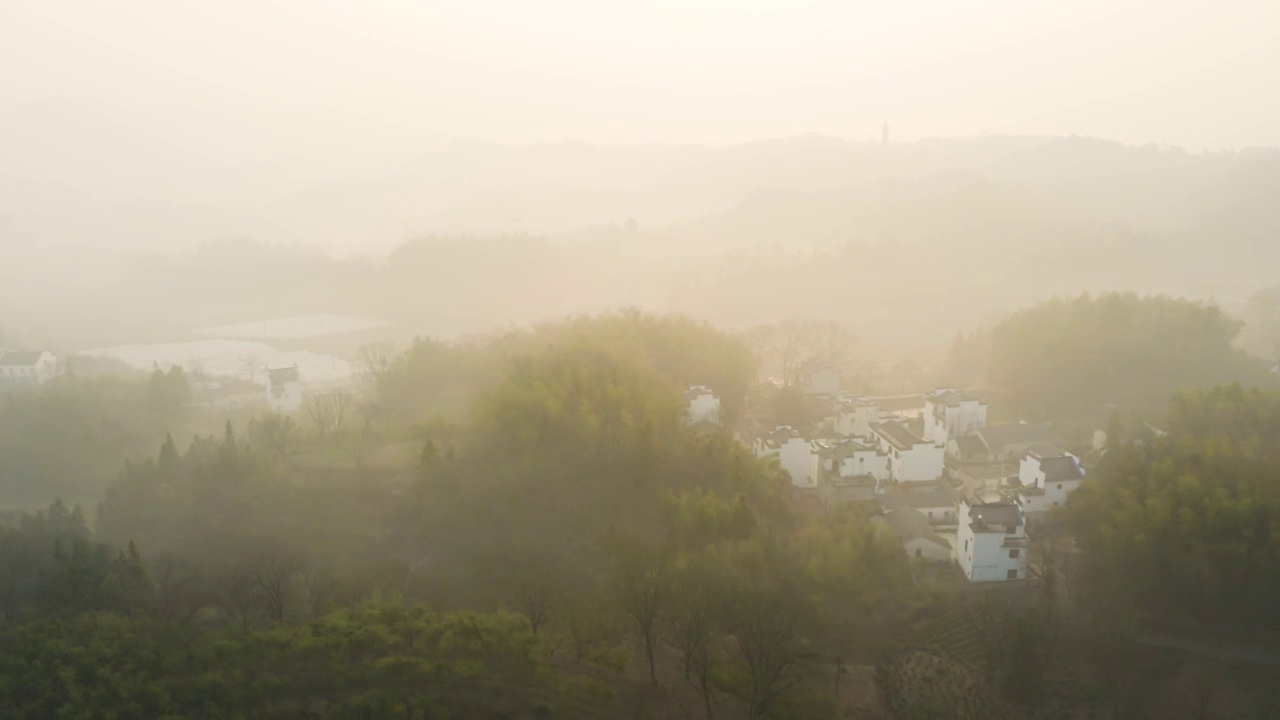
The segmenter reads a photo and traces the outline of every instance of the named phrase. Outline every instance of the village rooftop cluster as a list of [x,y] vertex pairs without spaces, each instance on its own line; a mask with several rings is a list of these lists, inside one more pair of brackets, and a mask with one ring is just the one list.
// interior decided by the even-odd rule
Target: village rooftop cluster
[[[874,524],[895,536],[908,556],[939,571],[955,567],[968,582],[979,583],[1027,580],[1028,526],[1033,530],[1053,509],[1065,506],[1087,472],[1077,455],[1067,451],[1048,423],[1013,422],[988,424],[988,403],[952,388],[937,389],[922,395],[875,397],[843,394],[839,374],[825,367],[808,367],[797,383],[805,398],[805,425],[764,428],[748,414],[735,436],[759,458],[774,458],[797,493],[828,509],[853,502],[874,513]],[[689,422],[694,425],[720,425],[720,402],[709,387],[692,387],[686,394]]]

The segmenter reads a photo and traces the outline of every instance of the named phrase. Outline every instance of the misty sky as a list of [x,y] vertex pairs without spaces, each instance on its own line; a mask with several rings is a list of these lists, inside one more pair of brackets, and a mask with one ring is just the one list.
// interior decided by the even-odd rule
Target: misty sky
[[1280,3],[1202,0],[1029,2],[1022,0],[925,0],[806,2],[800,0],[568,1],[483,0],[435,1],[220,0],[216,2],[8,0],[0,5],[0,110],[31,135],[0,138],[4,151],[39,146],[42,125],[57,133],[109,127],[103,137],[142,135],[196,161],[227,163],[323,153],[357,154],[374,148],[460,136],[497,140],[726,143],[810,131],[873,140],[887,118],[897,139],[988,134],[1088,134],[1132,143],[1163,142],[1195,149],[1280,144],[1280,100],[1273,87],[1280,64]]

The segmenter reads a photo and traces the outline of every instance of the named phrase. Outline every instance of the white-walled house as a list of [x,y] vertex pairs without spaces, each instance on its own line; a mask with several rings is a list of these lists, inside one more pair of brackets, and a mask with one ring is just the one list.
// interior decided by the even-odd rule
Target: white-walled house
[[871,429],[882,451],[888,456],[890,480],[898,483],[933,482],[941,478],[943,472],[945,449],[915,434],[903,423],[895,421],[874,424]]
[[1032,446],[1020,462],[1016,497],[1025,514],[1043,512],[1052,508],[1066,506],[1069,494],[1078,488],[1086,472],[1077,457],[1052,445],[1042,443]]
[[721,422],[720,418],[721,402],[708,387],[700,386],[693,386],[686,391],[684,396],[688,404],[687,423],[693,425],[703,422],[707,422],[717,425]]
[[33,387],[44,383],[55,377],[57,365],[56,357],[50,351],[0,351],[0,387]]
[[961,435],[951,437],[946,443],[947,454],[960,463],[987,463],[1010,462],[1017,460],[1034,444],[1059,442],[1049,423],[1004,423],[985,426]]
[[756,438],[753,444],[753,453],[760,458],[773,456],[777,458],[780,466],[789,476],[793,486],[803,488],[813,488],[818,486],[820,466],[818,447],[790,426],[781,426],[770,433]]
[[952,389],[942,389],[926,395],[923,417],[923,437],[937,444],[945,446],[949,440],[986,426],[987,404]]
[[957,510],[960,494],[955,490],[940,483],[932,486],[918,487],[913,485],[901,486],[893,491],[880,495],[880,505],[886,513],[902,509],[908,509],[921,513],[931,525],[951,525],[957,522]]
[[296,364],[289,366],[267,368],[267,398],[270,408],[276,413],[290,413],[299,409],[302,404],[302,387],[298,368]]
[[764,434],[758,435],[754,438],[751,445],[753,453],[757,458],[762,458],[777,455],[781,445],[791,438],[799,436],[798,432],[789,425],[784,425]]
[[950,543],[938,533],[923,514],[913,509],[904,507],[891,510],[884,515],[884,522],[905,550],[909,558],[947,563],[952,561],[954,552]]
[[836,403],[834,415],[832,421],[832,428],[835,434],[846,437],[871,438],[871,426],[881,420],[879,407],[873,402],[860,396],[853,398],[842,398]]
[[825,471],[831,472],[842,478],[866,476],[882,482],[889,478],[888,456],[876,446],[856,439],[851,438],[821,445],[820,450],[821,462]]
[[980,502],[962,498],[958,505],[956,559],[965,577],[972,582],[992,582],[1027,579],[1026,563],[1029,540],[1025,533],[1025,523],[1021,508],[1014,502]]
[[807,439],[798,436],[790,438],[780,446],[778,453],[779,462],[783,469],[790,477],[793,486],[801,488],[817,488],[819,476],[819,455],[816,447]]

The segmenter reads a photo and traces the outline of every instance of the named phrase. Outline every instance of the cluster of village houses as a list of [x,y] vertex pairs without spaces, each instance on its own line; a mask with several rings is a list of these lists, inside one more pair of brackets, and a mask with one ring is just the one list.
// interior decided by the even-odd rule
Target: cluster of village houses
[[[897,538],[910,558],[956,565],[970,583],[1027,580],[1028,522],[1034,523],[1055,507],[1063,507],[1086,473],[1079,458],[1066,450],[1047,424],[1021,423],[987,424],[987,403],[952,389],[939,389],[923,395],[877,398],[841,394],[839,375],[825,369],[806,373],[801,384],[808,409],[805,427],[750,428],[738,436],[759,458],[774,458],[800,493],[810,494],[825,506],[854,502],[875,504],[880,511],[874,520]],[[686,393],[690,423],[719,423],[720,402],[710,389],[696,386]]]
[[[987,424],[987,403],[950,388],[921,395],[878,398],[843,394],[839,374],[823,368],[808,368],[801,381],[807,412],[804,427],[749,428],[737,436],[759,458],[775,458],[795,488],[828,507],[843,503],[871,503],[880,508],[875,520],[896,537],[911,558],[955,564],[971,583],[1027,579],[1028,523],[1065,504],[1086,473],[1078,457],[1065,450],[1047,424],[1019,423]],[[42,385],[56,374],[56,356],[46,351],[0,351],[0,387]],[[277,412],[295,412],[302,404],[302,381],[295,366],[267,368],[267,403]],[[686,394],[690,424],[720,424],[720,401],[709,387],[691,387]]]
[[49,351],[6,350],[0,349],[0,388],[30,387],[43,384],[55,376],[57,369],[56,357]]
[[[0,350],[0,389],[33,388],[52,380],[59,372],[58,357],[48,350]],[[297,364],[266,368],[266,398],[268,405],[274,412],[289,413],[299,410],[303,403],[303,386]]]

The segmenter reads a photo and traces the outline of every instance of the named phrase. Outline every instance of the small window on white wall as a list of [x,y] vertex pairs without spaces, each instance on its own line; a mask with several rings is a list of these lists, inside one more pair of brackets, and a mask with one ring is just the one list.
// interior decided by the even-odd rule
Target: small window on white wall
[[1014,559],[1018,558],[1020,553],[1019,549],[1011,549],[1009,552],[1009,558]]

